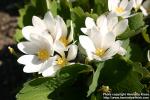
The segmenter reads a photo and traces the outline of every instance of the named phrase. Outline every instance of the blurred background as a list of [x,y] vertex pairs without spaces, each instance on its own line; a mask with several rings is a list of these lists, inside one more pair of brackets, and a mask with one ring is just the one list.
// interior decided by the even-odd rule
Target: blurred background
[[29,74],[26,74],[22,72],[22,66],[20,65],[16,62],[17,58],[17,57],[11,54],[8,49],[8,46],[10,46],[15,49],[15,51],[19,52],[17,49],[15,44],[16,44],[15,40],[13,38],[14,33],[15,35],[15,30],[17,27],[17,17],[19,16],[18,11],[18,9],[24,5],[24,0],[0,0],[0,100],[16,100],[15,97],[16,93],[19,91],[22,86],[22,85],[26,80]]

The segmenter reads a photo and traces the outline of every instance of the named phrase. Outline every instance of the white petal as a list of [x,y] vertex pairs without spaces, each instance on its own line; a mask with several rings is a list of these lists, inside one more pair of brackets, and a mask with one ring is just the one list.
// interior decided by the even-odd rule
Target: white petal
[[38,31],[42,32],[46,30],[47,29],[45,24],[43,20],[42,21],[39,17],[33,16],[32,21],[33,25]]
[[122,0],[120,4],[120,8],[121,7],[125,9],[126,8],[128,4],[128,0]]
[[121,34],[127,29],[128,25],[128,20],[126,19],[122,20],[114,27],[114,28],[113,32],[115,36],[117,36]]
[[102,15],[98,17],[96,21],[97,26],[98,26],[100,29],[103,24],[105,20],[106,21],[107,20],[105,15]]
[[137,6],[137,0],[132,0],[133,2],[133,7],[136,8]]
[[[94,28],[91,30],[91,32],[90,36],[89,36],[94,44],[95,47],[97,48],[101,48],[103,44],[104,36],[107,34],[103,33],[100,33],[99,30],[98,30]],[[88,44],[88,43],[87,42],[87,44]]]
[[32,64],[38,65],[42,62],[34,55],[24,55],[20,57],[17,61],[18,62],[21,64],[27,65]]
[[90,51],[86,51],[88,58],[89,62],[90,61],[94,59],[93,57],[93,53]]
[[63,44],[59,41],[57,41],[53,44],[56,44],[54,46],[54,50],[58,53],[63,57],[65,57],[65,53],[64,52],[66,49]]
[[19,50],[26,54],[33,54],[37,53],[38,49],[39,51],[40,45],[38,43],[34,42],[20,42],[20,44],[19,42],[17,46]]
[[123,56],[124,55],[128,52],[124,49],[125,48],[120,47],[118,53],[118,54]]
[[100,32],[102,32],[104,34],[108,32],[107,21],[107,19],[105,15],[100,15],[102,16],[98,17],[96,22],[99,28],[100,28]]
[[48,69],[50,67],[54,65],[57,58],[57,56],[53,56],[55,57],[50,57],[49,59],[44,62],[40,70],[39,69],[39,73],[41,73]]
[[87,34],[88,30],[87,28],[81,28],[81,31],[85,34]]
[[[43,47],[47,46],[48,44],[49,46],[50,41],[53,42],[51,41],[53,40],[48,41],[47,39],[50,39],[50,36],[46,37],[48,35],[47,33],[42,33],[44,34],[38,34],[40,35],[35,34],[31,34],[30,36],[32,40],[32,42],[38,42],[36,43]],[[46,36],[44,36],[45,34]]]
[[31,39],[30,35],[33,33],[38,34],[39,32],[32,26],[27,26],[23,28],[22,31],[23,36],[28,40],[32,40]]
[[38,72],[41,67],[41,64],[37,65],[31,64],[24,66],[23,71],[26,73],[31,73]]
[[144,16],[148,16],[148,14],[146,10],[142,5],[140,8]]
[[55,75],[56,73],[60,68],[59,66],[52,66],[50,67],[42,73],[42,76],[46,77],[50,77],[51,75],[51,77]]
[[101,27],[100,29],[100,33],[102,33],[104,35],[109,32],[107,24],[107,21],[105,21]]
[[94,59],[98,61],[104,61],[102,58],[94,54],[93,56],[93,60]]
[[122,55],[122,56],[126,54],[128,52],[122,47],[121,46],[123,42],[119,40],[117,40],[116,42],[116,46],[117,44],[119,48],[117,53],[120,55]]
[[104,49],[108,49],[115,41],[115,35],[114,34],[110,32],[111,33],[107,33],[103,38],[104,38],[100,46],[98,46]]
[[150,50],[148,50],[147,55],[148,60],[150,63]]
[[104,60],[111,59],[113,55],[114,56],[117,52],[118,54],[118,51],[120,47],[119,47],[117,42],[114,42],[116,43],[112,43],[114,44],[107,50],[105,54],[102,58]]
[[67,29],[67,27],[63,19],[59,16],[58,17],[57,15],[56,20],[60,25],[60,29],[62,30],[62,35],[65,37],[67,37],[67,32],[68,34]]
[[41,37],[44,37],[48,42],[52,47],[53,45],[53,39],[51,35],[47,32],[44,32]]
[[46,13],[44,17],[44,22],[45,22],[48,29],[51,35],[52,34],[54,37],[55,27],[56,23],[54,18],[51,12],[50,11]]
[[114,17],[110,15],[107,17],[108,21],[108,28],[109,32],[112,32],[113,29],[118,22],[118,17]]
[[115,7],[118,7],[118,5],[120,1],[121,0],[108,0],[108,5],[109,11],[110,11],[114,10],[113,11],[117,8]]
[[67,60],[70,61],[75,59],[77,55],[77,51],[78,49],[77,45],[70,45],[69,48],[68,53]]
[[94,45],[92,41],[88,36],[80,35],[79,38],[80,43],[83,48],[87,51],[89,51],[94,52],[95,50],[95,49]]
[[94,21],[95,20],[89,17],[87,17],[85,21],[85,26],[90,29],[91,29],[91,28],[96,26]]
[[141,5],[143,0],[136,0],[137,2],[137,4]]
[[125,19],[126,19],[130,17],[135,15],[136,14],[129,15],[132,13],[129,11],[123,11],[125,12],[120,15],[120,16]]
[[90,37],[92,40],[96,48],[100,48],[107,49],[111,44],[112,46],[112,44],[115,40],[115,36],[112,32],[108,33],[102,33],[94,29],[91,30],[91,31],[93,35],[90,36]]
[[55,29],[56,28],[55,30],[55,34],[54,41],[55,41],[59,40],[61,36],[63,36],[62,26],[61,26],[60,22],[59,23],[57,20],[56,25]]
[[133,7],[133,1],[131,0],[128,2],[128,4],[125,10],[131,11],[131,10]]

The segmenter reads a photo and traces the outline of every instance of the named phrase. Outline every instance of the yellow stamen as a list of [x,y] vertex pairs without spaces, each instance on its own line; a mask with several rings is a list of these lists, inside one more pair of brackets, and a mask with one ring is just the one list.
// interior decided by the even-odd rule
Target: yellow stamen
[[65,67],[63,66],[66,65],[68,63],[66,59],[64,58],[59,57],[57,60],[57,64],[61,66],[61,67]]
[[49,52],[45,49],[40,49],[37,53],[38,58],[43,61],[47,60],[49,57]]
[[67,39],[65,38],[67,37],[61,36],[61,38],[59,40],[63,43],[65,47],[69,44]]
[[116,12],[119,13],[123,13],[124,12],[124,8],[120,7],[118,7],[117,9],[116,7]]
[[105,51],[105,50],[101,48],[97,48],[96,51],[96,55],[100,57],[100,56],[104,55]]

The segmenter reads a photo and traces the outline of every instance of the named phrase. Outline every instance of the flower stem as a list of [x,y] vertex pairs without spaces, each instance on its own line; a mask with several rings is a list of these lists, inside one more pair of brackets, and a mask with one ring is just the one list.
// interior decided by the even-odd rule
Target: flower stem
[[46,4],[48,11],[50,8],[50,4],[49,0],[46,0]]

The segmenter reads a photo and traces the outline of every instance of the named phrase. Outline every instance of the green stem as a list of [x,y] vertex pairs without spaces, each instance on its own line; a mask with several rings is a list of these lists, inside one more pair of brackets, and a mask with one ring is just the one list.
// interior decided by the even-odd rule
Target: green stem
[[46,4],[48,11],[50,8],[50,4],[49,0],[46,0]]

